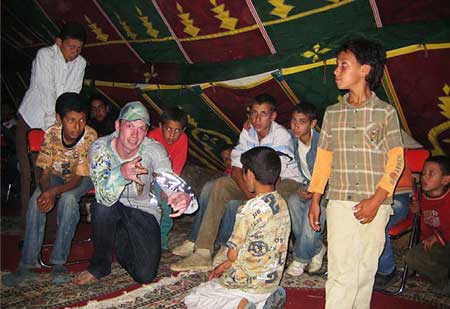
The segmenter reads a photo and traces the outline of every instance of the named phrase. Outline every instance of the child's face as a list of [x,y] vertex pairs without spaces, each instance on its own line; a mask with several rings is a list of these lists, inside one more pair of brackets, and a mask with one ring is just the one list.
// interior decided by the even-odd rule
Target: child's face
[[266,103],[261,104],[253,104],[250,113],[250,118],[252,126],[258,134],[266,134],[270,128],[271,123],[276,117],[277,113],[273,111],[271,105]]
[[426,162],[424,165],[421,176],[422,187],[423,191],[427,192],[431,196],[438,196],[445,192],[444,191],[445,186],[449,184],[450,180],[450,175],[444,175],[441,169],[439,164],[435,162]]
[[315,126],[316,122],[316,120],[311,121],[308,116],[302,113],[294,112],[292,115],[290,124],[291,130],[294,136],[298,138],[299,138],[308,134],[310,134],[311,130],[311,128]]
[[100,100],[93,100],[91,104],[91,116],[98,121],[101,122],[106,118],[107,114],[107,108],[104,102]]
[[178,121],[169,120],[164,124],[160,124],[160,127],[162,131],[164,140],[169,144],[173,144],[178,140],[185,129],[182,125],[182,123]]
[[352,52],[348,51],[343,51],[338,54],[337,61],[337,66],[334,72],[337,88],[342,90],[346,89],[351,90],[363,86],[367,83],[365,78],[369,74],[370,70],[370,65],[361,65],[357,60],[355,56]]
[[86,125],[87,119],[86,113],[81,112],[71,111],[66,114],[62,120],[63,133],[64,141],[69,144],[75,142],[84,131]]
[[230,149],[226,149],[221,152],[222,159],[224,164],[225,164],[226,169],[230,169],[231,167],[231,162],[232,164],[231,158],[231,154],[232,150]]
[[75,60],[80,54],[83,46],[82,42],[76,39],[66,38],[68,39],[63,40],[57,37],[56,42],[57,46],[59,47],[66,61],[69,62]]

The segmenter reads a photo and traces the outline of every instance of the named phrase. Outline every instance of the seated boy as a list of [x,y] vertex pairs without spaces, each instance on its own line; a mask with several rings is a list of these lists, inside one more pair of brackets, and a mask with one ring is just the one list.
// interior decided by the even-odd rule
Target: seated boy
[[[199,207],[195,215],[189,239],[185,240],[182,244],[172,249],[172,254],[184,257],[186,257],[192,254],[194,250],[195,243],[207,206],[212,190],[214,183],[215,179],[211,179],[203,185],[198,201]],[[231,159],[232,145],[227,145],[221,152],[222,161],[225,167],[224,176],[231,176]],[[227,241],[232,231],[232,226],[230,231],[223,232],[228,234]]]
[[421,237],[421,243],[410,249],[406,256],[406,262],[410,268],[427,277],[431,280],[433,288],[437,293],[449,296],[450,292],[449,278],[450,274],[450,187],[450,161],[449,157],[443,156],[432,156],[426,160],[421,176],[422,187],[423,193],[421,199],[421,220],[420,225]]
[[326,248],[323,242],[323,235],[325,228],[325,213],[326,199],[322,198],[320,205],[321,209],[320,216],[320,231],[314,231],[309,224],[308,214],[311,203],[312,194],[306,191],[310,181],[313,171],[319,137],[319,133],[315,128],[318,117],[314,106],[307,103],[303,103],[296,106],[292,114],[290,126],[291,128],[290,132],[294,143],[294,153],[298,168],[305,180],[302,187],[288,198],[288,205],[291,218],[292,230],[295,240],[293,250],[293,261],[286,270],[287,274],[294,276],[301,276],[306,268],[309,273],[317,273],[321,268],[323,258],[326,252]]
[[284,289],[278,287],[285,264],[290,230],[290,221],[288,209],[285,201],[275,189],[281,170],[281,161],[276,151],[268,147],[255,147],[241,155],[241,159],[244,180],[248,190],[256,195],[239,208],[234,231],[228,242],[228,260],[216,267],[209,276],[209,281],[194,289],[184,300],[188,308],[262,308],[265,303],[270,306],[282,307],[285,302],[285,294]]
[[56,202],[57,208],[57,230],[55,243],[52,252],[50,263],[54,265],[52,271],[54,276],[53,283],[59,284],[70,281],[67,271],[64,265],[70,252],[71,243],[80,217],[78,201],[92,186],[89,176],[89,169],[87,157],[89,147],[97,137],[96,132],[91,128],[86,126],[88,110],[78,93],[64,93],[56,101],[56,112],[57,124],[49,128],[45,134],[44,141],[36,162],[37,166],[42,169],[38,185],[29,201],[26,220],[25,236],[21,259],[17,271],[4,277],[3,283],[8,286],[15,286],[35,274],[29,270],[40,266],[38,261],[45,232],[46,214],[53,209]]
[[99,95],[93,95],[90,99],[90,104],[91,112],[89,122],[89,126],[96,130],[98,137],[109,135],[115,131],[115,122],[117,115],[112,111],[111,107],[103,96]]
[[[169,156],[172,166],[173,171],[178,175],[180,175],[186,162],[188,146],[188,140],[187,136],[184,132],[186,128],[187,120],[187,116],[185,112],[178,107],[165,109],[161,115],[159,127],[149,132],[147,136],[154,139],[163,145]],[[167,204],[167,200],[162,198],[160,189],[157,185],[156,189],[162,208],[162,216],[160,224],[161,228],[161,245],[163,249],[168,249],[168,234],[173,226],[173,221],[169,216],[171,212],[171,208]]]

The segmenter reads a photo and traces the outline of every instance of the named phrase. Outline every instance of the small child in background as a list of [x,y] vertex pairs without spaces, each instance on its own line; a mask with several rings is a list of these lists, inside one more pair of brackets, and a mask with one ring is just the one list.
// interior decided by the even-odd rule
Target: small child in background
[[437,293],[450,296],[450,284],[449,280],[450,272],[450,188],[450,161],[449,157],[443,156],[432,156],[425,161],[421,177],[422,187],[423,193],[421,199],[421,212],[422,212],[420,225],[421,235],[421,243],[410,249],[406,256],[406,262],[410,268],[427,277],[431,280],[433,288]]
[[281,162],[279,157],[273,149],[268,147],[255,147],[242,154],[241,158],[244,180],[248,190],[256,195],[239,208],[233,233],[227,244],[229,248],[226,261],[215,268],[209,276],[210,281],[203,283],[192,291],[184,300],[188,308],[264,308],[282,308],[286,301],[285,290],[279,286],[285,264],[290,230],[290,221],[289,212],[285,201],[275,189],[281,170]]

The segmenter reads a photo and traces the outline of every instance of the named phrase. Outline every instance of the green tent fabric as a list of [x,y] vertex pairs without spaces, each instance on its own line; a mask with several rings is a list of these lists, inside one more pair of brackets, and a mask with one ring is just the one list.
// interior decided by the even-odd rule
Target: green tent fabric
[[190,159],[209,167],[221,169],[219,152],[223,145],[235,143],[246,116],[246,108],[252,97],[264,91],[276,97],[278,104],[279,122],[287,126],[293,105],[309,102],[317,106],[321,113],[343,95],[334,84],[335,51],[345,38],[362,36],[380,41],[388,52],[388,59],[382,85],[377,91],[378,95],[397,107],[404,130],[435,154],[450,154],[450,79],[450,3],[442,0],[393,1],[385,0],[356,1],[348,0],[307,0],[303,1],[285,0],[257,1],[191,0],[132,0],[128,1],[110,0],[63,1],[51,0],[26,0],[2,2],[2,101],[2,111],[9,113],[17,108],[26,89],[32,60],[38,48],[52,44],[60,26],[64,21],[73,20],[84,24],[89,36],[82,55],[89,61],[83,93],[87,97],[98,91],[119,107],[131,100],[139,100],[147,105],[155,125],[162,108],[180,105],[189,115]]

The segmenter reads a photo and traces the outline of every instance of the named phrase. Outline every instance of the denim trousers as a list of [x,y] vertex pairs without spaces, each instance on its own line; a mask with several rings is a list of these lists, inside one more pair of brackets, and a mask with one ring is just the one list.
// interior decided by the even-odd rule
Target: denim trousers
[[142,284],[151,282],[156,277],[159,265],[161,254],[161,240],[159,223],[153,215],[145,212],[138,209],[125,206],[121,202],[117,202],[111,206],[106,206],[95,202],[91,207],[94,251],[87,270],[98,279],[111,273],[112,256],[114,251],[118,262],[131,276],[135,281]]
[[162,210],[160,223],[161,239],[161,247],[164,249],[168,249],[168,242],[169,238],[168,235],[171,230],[173,227],[173,219],[168,216],[172,213],[172,208],[168,205],[167,200],[168,202],[167,197],[163,198],[162,197],[162,192],[163,192],[159,185],[155,185],[154,188],[158,201],[161,206],[161,210]]
[[231,236],[234,229],[235,221],[239,206],[247,202],[243,200],[232,200],[227,203],[224,215],[221,222],[217,239],[216,243],[220,246],[225,246]]
[[394,194],[393,199],[393,206],[392,204],[393,215],[390,216],[388,223],[386,227],[386,238],[384,248],[382,254],[379,259],[378,265],[378,269],[377,273],[381,275],[387,275],[391,273],[395,268],[395,260],[391,242],[389,235],[389,230],[394,226],[400,222],[407,217],[409,210],[410,199],[411,193],[402,193],[400,194]]
[[[211,252],[213,251],[215,242],[217,237],[221,221],[226,209],[226,204],[232,200],[242,200],[246,199],[246,196],[232,178],[227,176],[223,176],[215,180],[213,186],[200,227],[195,244],[195,249],[207,249]],[[298,189],[298,183],[289,179],[283,179],[277,186],[277,190],[283,198],[285,198]]]
[[319,253],[323,245],[323,234],[325,229],[326,213],[326,206],[327,202],[325,198],[322,198],[320,205],[320,225],[321,229],[317,232],[313,230],[310,224],[308,215],[311,202],[311,200],[300,198],[296,191],[295,193],[291,194],[288,200],[288,204],[291,220],[291,227],[295,240],[293,250],[293,257],[295,261],[302,263],[310,263],[313,257]]
[[203,187],[202,188],[198,202],[199,206],[198,210],[196,212],[193,223],[192,230],[189,240],[193,242],[195,242],[204,216],[212,190],[215,179],[214,179],[205,183]]
[[[80,218],[79,203],[81,197],[85,195],[92,186],[91,180],[87,177],[83,177],[80,186],[69,191],[64,192],[56,201],[57,215],[57,229],[55,241],[50,259],[50,264],[61,265],[66,263],[70,250],[72,241]],[[40,211],[37,205],[37,198],[41,195],[41,190],[38,186],[35,190],[29,201],[26,218],[26,223],[24,243],[20,264],[21,267],[30,268],[40,267],[38,261],[45,234],[45,230],[47,214]],[[51,174],[49,188],[64,184],[64,179]]]

